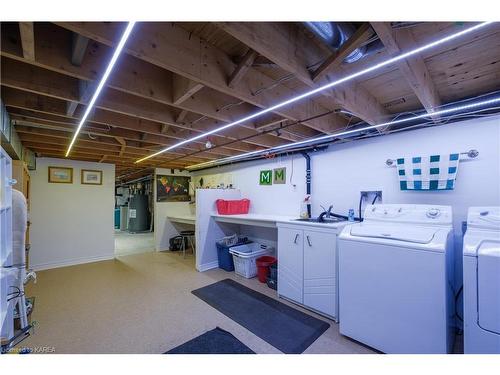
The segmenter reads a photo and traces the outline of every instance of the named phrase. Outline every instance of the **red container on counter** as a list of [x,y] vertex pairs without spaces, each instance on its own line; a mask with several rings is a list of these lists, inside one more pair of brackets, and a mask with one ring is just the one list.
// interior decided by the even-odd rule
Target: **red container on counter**
[[244,214],[248,214],[250,204],[250,200],[246,199],[236,200],[229,200],[217,199],[216,203],[218,214],[229,215]]

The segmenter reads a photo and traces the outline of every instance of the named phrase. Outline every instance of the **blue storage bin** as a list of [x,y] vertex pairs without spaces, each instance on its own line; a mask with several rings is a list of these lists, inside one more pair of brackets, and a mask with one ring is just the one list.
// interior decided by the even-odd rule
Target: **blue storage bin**
[[227,271],[234,271],[234,264],[232,254],[229,253],[229,249],[234,246],[242,245],[250,242],[246,237],[240,239],[237,243],[230,246],[227,246],[217,241],[216,244],[218,258],[219,268],[223,269]]

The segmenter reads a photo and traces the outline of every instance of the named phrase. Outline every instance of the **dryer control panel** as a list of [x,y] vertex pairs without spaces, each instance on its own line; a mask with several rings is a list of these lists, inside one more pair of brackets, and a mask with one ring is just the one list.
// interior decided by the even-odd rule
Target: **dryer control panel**
[[475,228],[491,230],[496,230],[500,231],[500,206],[495,206],[493,207],[470,207],[468,211],[468,217],[467,224],[469,228]]
[[422,224],[427,225],[452,225],[452,209],[450,206],[432,205],[395,204],[377,204],[366,207],[364,214],[364,221],[375,221]]

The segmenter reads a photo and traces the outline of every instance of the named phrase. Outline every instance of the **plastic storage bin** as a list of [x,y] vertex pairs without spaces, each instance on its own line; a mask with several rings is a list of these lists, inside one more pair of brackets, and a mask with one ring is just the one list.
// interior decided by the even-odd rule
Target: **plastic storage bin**
[[252,243],[238,246],[234,246],[229,249],[229,252],[232,254],[235,271],[235,273],[246,278],[254,278],[257,274],[257,270],[256,259],[263,255],[269,254],[274,252],[274,248],[258,243]]
[[243,214],[247,214],[249,210],[250,200],[246,199],[236,200],[229,200],[217,199],[216,204],[218,214],[228,215]]
[[243,245],[251,242],[245,237],[241,238],[238,238],[237,241],[229,245],[225,244],[228,243],[223,239],[216,242],[216,244],[218,259],[219,268],[223,269],[227,271],[234,271],[234,265],[233,258],[229,251],[232,246]]

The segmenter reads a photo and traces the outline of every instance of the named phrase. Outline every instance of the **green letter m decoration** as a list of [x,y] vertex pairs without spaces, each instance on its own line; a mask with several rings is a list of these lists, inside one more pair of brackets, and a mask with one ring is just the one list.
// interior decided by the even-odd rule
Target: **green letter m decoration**
[[261,171],[260,172],[260,179],[259,181],[260,185],[272,185],[272,170],[263,170]]
[[274,178],[273,183],[276,184],[285,184],[286,182],[286,168],[282,167],[284,168],[278,168],[274,169]]

